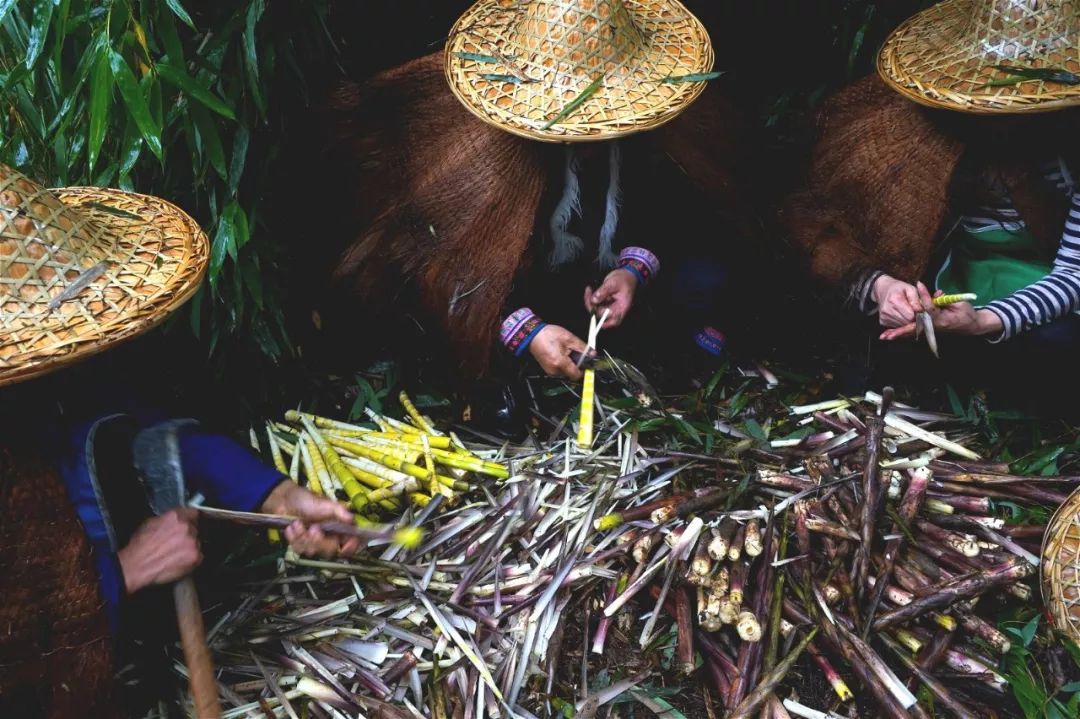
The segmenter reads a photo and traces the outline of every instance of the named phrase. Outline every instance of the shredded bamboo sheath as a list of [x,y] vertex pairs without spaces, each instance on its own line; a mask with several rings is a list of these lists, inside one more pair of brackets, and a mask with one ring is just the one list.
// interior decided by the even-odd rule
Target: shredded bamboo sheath
[[580,448],[591,448],[593,441],[593,421],[595,397],[595,370],[587,369],[584,374],[577,443]]

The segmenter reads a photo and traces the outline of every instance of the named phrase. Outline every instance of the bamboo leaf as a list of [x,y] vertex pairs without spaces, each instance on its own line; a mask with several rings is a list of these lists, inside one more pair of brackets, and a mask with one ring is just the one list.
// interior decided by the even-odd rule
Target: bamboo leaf
[[16,5],[16,0],[0,0],[0,24],[2,24],[10,11]]
[[250,253],[246,253],[241,264],[241,271],[245,286],[251,295],[259,309],[263,309],[264,301],[261,272],[257,260],[257,256]]
[[165,0],[166,4],[173,14],[193,30],[197,30],[197,29],[192,19],[179,0]]
[[484,54],[468,52],[455,52],[454,55],[459,58],[480,63],[496,64],[500,62],[500,60],[493,56]]
[[[111,215],[129,220],[138,221],[142,219],[139,215],[112,206],[97,202],[86,202],[83,206],[92,208]],[[104,185],[108,183],[100,183]]]
[[242,210],[237,202],[233,199],[224,209],[222,214],[223,218],[227,220],[227,226],[230,228],[231,236],[227,245],[228,254],[234,262],[237,261],[239,245],[239,235],[241,228],[240,222],[243,221],[243,226],[246,232],[246,219]]
[[162,78],[205,106],[230,120],[235,120],[236,116],[234,110],[222,100],[215,95],[210,89],[201,85],[194,79],[181,67],[174,65],[170,62],[160,62],[155,67]]
[[54,8],[54,0],[35,0],[33,17],[27,44],[27,53],[24,66],[28,69],[33,68],[43,49],[46,38],[48,34]]
[[668,84],[693,83],[710,81],[719,77],[724,73],[715,71],[713,72],[689,74],[678,76],[668,76],[663,79],[663,83]]
[[159,19],[156,28],[163,45],[169,61],[178,65],[183,66],[184,62],[184,55],[182,43],[179,36],[173,15],[169,13],[159,13]]
[[232,221],[236,210],[229,210],[236,205],[234,200],[221,214],[216,232],[212,241],[209,271],[211,288],[216,289],[219,280],[226,256],[236,257],[235,228]]
[[132,18],[132,33],[136,40],[137,45],[142,52],[142,56],[139,61],[140,63],[140,69],[145,75],[150,69],[141,65],[144,60],[147,65],[152,62],[150,50],[146,34],[144,29],[138,21]]
[[1034,639],[1037,632],[1040,619],[1040,615],[1035,615],[1024,627],[1021,631],[1021,637],[1025,647],[1030,647],[1031,643]]
[[97,57],[91,80],[90,91],[88,162],[90,171],[95,167],[104,139],[114,84],[110,68],[110,51],[105,35],[101,33],[98,37],[97,48]]
[[191,106],[190,115],[201,137],[203,146],[209,159],[211,166],[222,180],[228,181],[228,172],[223,145],[217,127],[208,113],[202,106]]
[[250,139],[250,133],[247,127],[242,124],[237,127],[233,147],[229,171],[229,195],[235,196],[245,167]]
[[261,86],[256,45],[256,33],[257,25],[265,10],[265,0],[255,0],[249,4],[245,19],[245,25],[243,33],[243,42],[244,64],[246,68],[250,87],[254,101],[261,115],[265,116],[266,108]]
[[993,66],[995,69],[1026,80],[1039,80],[1070,85],[1080,84],[1080,74],[1074,73],[1061,68],[1035,68],[1019,67],[1002,64]]
[[121,146],[120,167],[119,171],[120,175],[128,175],[137,163],[138,159],[141,154],[143,139],[134,122],[129,119]]
[[537,81],[531,79],[518,77],[513,75],[489,73],[481,74],[481,78],[493,82],[503,82],[518,85],[532,83]]
[[159,160],[163,160],[163,153],[161,141],[161,128],[155,121],[152,115],[150,107],[131,68],[119,53],[110,49],[109,54],[112,75],[130,113],[137,125],[147,145]]
[[553,118],[543,125],[542,129],[547,130],[556,124],[562,121],[571,115],[593,95],[597,92],[602,85],[605,77],[602,75],[598,77],[575,98],[569,103]]
[[66,89],[63,102],[47,130],[48,135],[53,135],[62,127],[66,127],[65,122],[75,104],[83,99],[81,90],[95,65],[98,58],[99,43],[95,37],[95,41],[88,44],[76,67],[71,79],[71,85]]
[[628,692],[630,696],[641,703],[662,719],[687,719],[685,715],[680,712],[671,704],[661,696],[659,691],[654,690],[648,691],[644,688],[633,689]]
[[236,245],[238,250],[244,247],[250,239],[249,224],[247,215],[237,203],[235,212],[234,223],[236,230]]

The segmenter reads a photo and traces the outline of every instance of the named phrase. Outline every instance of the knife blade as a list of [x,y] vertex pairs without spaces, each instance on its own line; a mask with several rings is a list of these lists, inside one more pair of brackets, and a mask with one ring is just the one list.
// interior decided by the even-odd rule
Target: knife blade
[[928,312],[919,312],[916,316],[916,340],[921,332],[926,336],[927,343],[931,351],[936,358],[940,357],[936,338],[936,334],[932,318]]

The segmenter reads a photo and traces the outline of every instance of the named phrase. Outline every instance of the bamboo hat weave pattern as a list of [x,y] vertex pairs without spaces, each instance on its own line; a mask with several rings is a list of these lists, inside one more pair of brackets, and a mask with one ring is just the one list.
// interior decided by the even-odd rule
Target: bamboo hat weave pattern
[[1042,545],[1041,576],[1041,586],[1044,602],[1049,611],[1055,627],[1075,641],[1080,641],[1080,490],[1076,490],[1055,512],[1047,526]]
[[208,265],[208,240],[200,228],[184,211],[161,199],[112,189],[73,187],[49,191],[9,167],[0,165],[0,386],[22,381],[61,368],[149,330],[192,296],[198,288]]
[[887,83],[908,98],[928,106],[980,114],[1021,113],[1049,111],[1080,104],[1080,85],[1044,78],[1013,82],[1017,74],[994,66],[1032,70],[1080,74],[1080,0],[946,0],[910,18],[888,37],[878,57],[878,72]]
[[456,22],[445,48],[445,71],[453,93],[474,115],[496,127],[530,139],[557,142],[606,140],[657,127],[677,116],[703,92],[706,83],[696,77],[711,72],[715,58],[709,36],[701,22],[676,0],[480,0]]

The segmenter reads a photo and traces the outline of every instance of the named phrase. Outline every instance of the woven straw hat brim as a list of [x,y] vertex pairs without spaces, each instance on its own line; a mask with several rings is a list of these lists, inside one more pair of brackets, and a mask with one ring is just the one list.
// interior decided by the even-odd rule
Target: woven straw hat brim
[[[597,67],[604,68],[603,80],[588,93],[599,75],[560,76],[557,83],[535,79],[548,73],[548,63],[559,63],[561,48],[552,48],[548,56],[523,62],[517,57],[509,31],[525,3],[505,0],[480,0],[456,22],[445,48],[445,71],[451,89],[468,110],[478,118],[501,129],[529,139],[551,142],[575,142],[608,140],[659,127],[677,116],[705,91],[706,82],[665,82],[665,78],[678,78],[711,72],[716,59],[706,27],[678,0],[626,0],[624,4],[641,36],[640,56],[625,65],[602,60]],[[553,125],[548,124],[576,102],[576,108]]]
[[1044,603],[1049,611],[1055,627],[1075,641],[1080,641],[1080,490],[1076,490],[1058,509],[1049,521],[1042,545],[1040,569],[1041,579],[1040,584]]
[[880,75],[891,87],[913,101],[931,107],[977,114],[1011,114],[1046,112],[1080,105],[1080,86],[1037,80],[1030,80],[1005,86],[987,86],[989,82],[1006,78],[1009,73],[993,68],[999,64],[1017,66],[1061,69],[1080,74],[1080,33],[1061,38],[1060,45],[1034,64],[989,53],[985,43],[969,31],[973,11],[981,5],[980,0],[945,0],[908,19],[888,37],[878,56],[877,68]]
[[[196,222],[181,209],[159,198],[116,190],[86,187],[70,187],[52,191],[61,202],[95,223],[110,252],[98,264],[103,272],[75,296],[50,310],[49,303],[64,291],[65,283],[91,267],[63,263],[47,252],[22,277],[4,278],[0,287],[0,387],[53,372],[136,337],[155,327],[194,295],[206,274],[209,257],[209,241]],[[12,251],[15,241],[0,235],[0,256]]]

